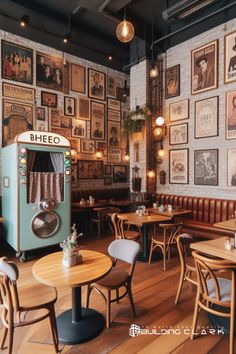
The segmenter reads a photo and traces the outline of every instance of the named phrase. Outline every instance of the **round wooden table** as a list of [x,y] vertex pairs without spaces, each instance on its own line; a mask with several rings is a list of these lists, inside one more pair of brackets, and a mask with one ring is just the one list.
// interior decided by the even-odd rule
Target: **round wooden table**
[[112,267],[112,262],[110,258],[102,253],[88,250],[83,250],[79,252],[83,255],[83,263],[72,267],[66,267],[62,265],[63,252],[56,252],[43,257],[35,262],[32,269],[34,277],[40,282],[47,285],[55,287],[61,287],[68,286],[72,288],[72,309],[65,311],[57,317],[57,322],[59,341],[68,344],[77,344],[85,342],[99,335],[105,326],[105,320],[103,316],[95,310],[84,308],[81,305],[81,286],[89,284],[97,281],[109,273],[109,272]]

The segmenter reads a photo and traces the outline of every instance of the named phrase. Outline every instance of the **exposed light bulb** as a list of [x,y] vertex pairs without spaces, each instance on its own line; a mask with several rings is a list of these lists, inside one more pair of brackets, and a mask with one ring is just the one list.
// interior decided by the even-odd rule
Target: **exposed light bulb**
[[124,19],[123,21],[119,23],[116,29],[116,35],[119,41],[126,43],[132,40],[134,36],[134,28],[131,22],[127,21]]
[[161,116],[160,116],[156,118],[156,125],[160,127],[164,125],[165,121],[163,117]]
[[125,161],[129,161],[130,159],[130,157],[127,153],[124,158]]
[[148,177],[153,178],[155,176],[155,172],[153,170],[149,170],[151,171],[148,171]]
[[102,152],[101,151],[97,151],[96,153],[96,157],[97,159],[101,159],[102,157]]
[[164,157],[164,151],[162,147],[158,152],[158,156],[161,158]]
[[152,66],[152,67],[150,71],[150,78],[152,78],[153,79],[158,77],[159,73],[157,65],[156,65]]

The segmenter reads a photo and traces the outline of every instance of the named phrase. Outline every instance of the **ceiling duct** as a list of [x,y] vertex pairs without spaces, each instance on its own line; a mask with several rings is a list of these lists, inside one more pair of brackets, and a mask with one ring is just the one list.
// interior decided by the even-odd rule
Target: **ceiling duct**
[[166,9],[162,12],[162,16],[165,21],[176,19],[182,19],[188,16],[193,14],[198,11],[207,6],[219,0],[181,0],[176,4]]

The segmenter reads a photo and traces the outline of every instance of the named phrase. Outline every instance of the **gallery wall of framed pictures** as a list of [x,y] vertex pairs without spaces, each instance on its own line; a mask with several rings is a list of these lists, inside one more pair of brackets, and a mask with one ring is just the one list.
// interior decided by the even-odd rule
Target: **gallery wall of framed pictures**
[[[72,187],[78,187],[91,183],[91,178],[96,179],[95,185],[101,186],[116,183],[117,187],[128,182],[126,178],[118,178],[117,166],[121,165],[122,172],[126,163],[123,159],[125,148],[125,139],[122,135],[121,124],[121,113],[129,110],[129,98],[121,99],[120,92],[124,86],[124,80],[127,80],[127,75],[94,63],[70,55],[69,62],[66,54],[45,46],[39,46],[31,40],[30,45],[24,38],[17,36],[15,41],[12,40],[13,36],[5,33],[1,41],[1,75],[0,82],[2,86],[2,98],[1,102],[3,115],[2,144],[4,146],[12,142],[16,135],[26,130],[49,131],[63,135],[70,140],[73,152],[72,157]],[[106,174],[103,173],[103,165],[110,166],[110,171],[106,169]],[[102,153],[100,158],[95,157],[97,152]],[[115,178],[113,178],[113,163],[115,167]]]

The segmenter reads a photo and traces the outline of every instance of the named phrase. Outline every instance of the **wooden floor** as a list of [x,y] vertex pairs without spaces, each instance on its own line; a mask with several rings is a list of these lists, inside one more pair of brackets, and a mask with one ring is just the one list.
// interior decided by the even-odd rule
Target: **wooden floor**
[[[178,284],[180,267],[178,257],[174,256],[168,264],[167,271],[163,273],[161,260],[154,262],[150,265],[146,263],[138,262],[135,271],[133,282],[133,292],[137,315],[136,319],[132,317],[129,302],[124,298],[119,304],[113,303],[112,308],[112,325],[110,329],[106,329],[95,339],[83,344],[72,346],[60,344],[61,354],[103,354],[107,353],[118,354],[124,353],[161,354],[169,353],[180,354],[203,354],[207,353],[214,354],[228,353],[228,337],[219,335],[204,334],[192,341],[183,331],[191,328],[195,293],[187,283],[182,294],[181,302],[176,306],[174,302]],[[49,354],[54,353],[49,327],[48,318],[40,323],[28,327],[16,329],[13,354]],[[35,260],[45,254],[45,250],[37,253],[33,259],[23,263],[16,260],[20,269],[20,276],[19,285],[28,288],[29,296],[37,297],[36,282],[33,277],[31,269]],[[56,309],[57,314],[71,307],[71,294],[69,288],[59,288]],[[85,243],[85,248],[105,252],[108,245],[112,240],[112,236],[107,236],[99,240],[91,240]],[[141,335],[134,337],[129,337],[129,328],[132,323],[147,328],[151,331],[155,329],[158,334],[162,329],[163,334]],[[92,292],[90,307],[94,308],[105,315],[105,303],[100,295]],[[209,322],[205,313],[201,311],[199,319],[200,331],[208,330]],[[15,260],[14,254],[7,249],[0,247],[0,256],[8,255]],[[166,334],[166,330],[171,328],[175,334]],[[0,330],[0,340],[2,337],[2,330]],[[6,354],[5,348],[1,353]]]

